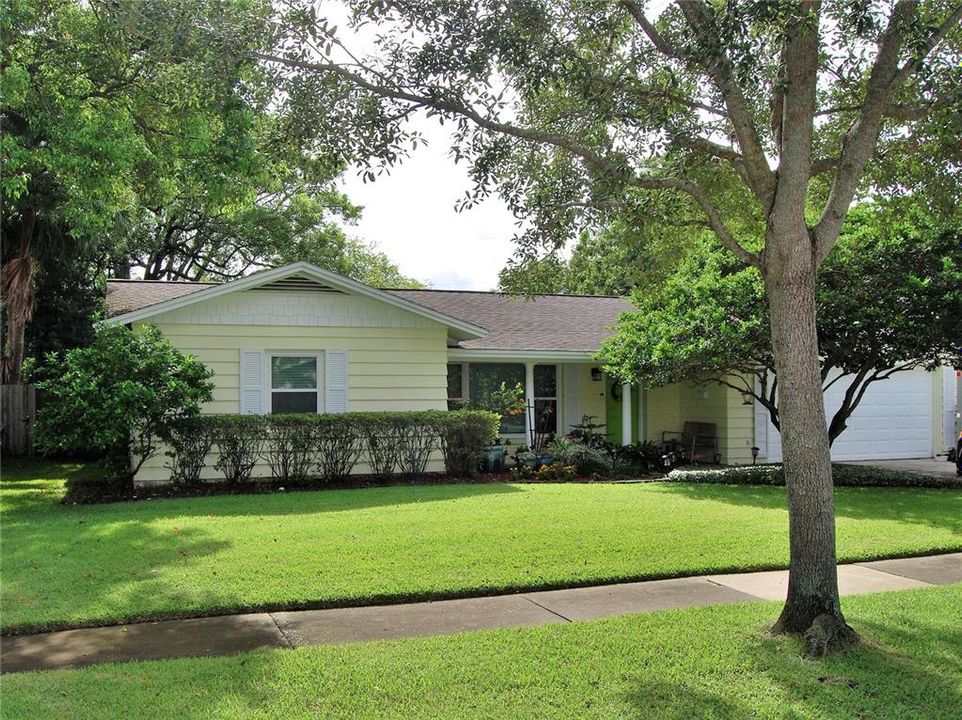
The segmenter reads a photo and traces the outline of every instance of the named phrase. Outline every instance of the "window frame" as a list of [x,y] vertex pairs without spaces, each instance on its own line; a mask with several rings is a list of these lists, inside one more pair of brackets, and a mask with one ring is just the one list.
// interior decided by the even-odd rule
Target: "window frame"
[[[536,412],[537,406],[539,401],[553,401],[555,409],[554,416],[554,421],[555,425],[554,429],[547,431],[557,436],[561,426],[561,422],[560,411],[561,413],[559,388],[561,380],[561,376],[560,365],[556,363],[535,363],[532,372],[536,373],[538,367],[550,367],[554,368],[554,388],[555,392],[554,396],[543,396],[537,394],[537,383],[533,382],[534,388],[534,394],[532,398],[533,407],[532,411]],[[536,425],[537,419],[532,425]]]
[[455,365],[460,367],[461,377],[461,394],[459,398],[447,397],[448,411],[452,410],[452,401],[461,400],[461,407],[465,407],[470,403],[469,390],[469,362],[447,362],[446,369]]
[[[319,414],[324,413],[325,403],[325,360],[323,351],[297,351],[269,350],[264,352],[266,359],[264,371],[264,407],[267,414],[284,414],[273,412],[273,393],[301,393],[314,392],[316,396],[315,408],[314,413]],[[313,390],[308,388],[272,388],[273,358],[314,358],[316,362],[316,386]]]
[[[492,360],[490,361],[477,361],[464,363],[465,369],[463,380],[465,387],[466,397],[469,403],[473,402],[471,394],[473,391],[470,379],[472,369],[494,366],[519,366],[522,372],[519,381],[523,386],[525,382],[525,362],[508,360]],[[498,435],[504,437],[526,437],[528,421],[526,412],[520,416],[520,429],[516,428],[505,429],[503,425],[506,418],[502,418],[498,428]]]

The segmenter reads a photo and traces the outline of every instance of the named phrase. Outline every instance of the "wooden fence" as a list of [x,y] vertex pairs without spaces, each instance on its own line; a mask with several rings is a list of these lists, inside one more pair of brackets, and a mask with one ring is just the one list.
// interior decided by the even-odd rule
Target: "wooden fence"
[[0,385],[0,451],[4,457],[33,455],[33,427],[36,417],[36,391],[34,385]]

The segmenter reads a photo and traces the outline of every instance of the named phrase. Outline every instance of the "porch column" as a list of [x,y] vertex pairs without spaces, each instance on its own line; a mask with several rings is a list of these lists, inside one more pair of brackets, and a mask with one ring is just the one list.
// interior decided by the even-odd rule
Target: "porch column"
[[628,445],[632,443],[632,384],[625,382],[622,386],[622,445]]
[[646,391],[644,387],[639,384],[638,391],[638,396],[639,400],[637,412],[637,433],[639,442],[645,442],[645,435],[646,431],[645,424],[645,411]]
[[534,407],[534,363],[528,361],[525,365],[525,400],[526,404],[525,423],[525,429],[526,443],[529,448],[533,450],[532,446],[534,441],[532,430]]

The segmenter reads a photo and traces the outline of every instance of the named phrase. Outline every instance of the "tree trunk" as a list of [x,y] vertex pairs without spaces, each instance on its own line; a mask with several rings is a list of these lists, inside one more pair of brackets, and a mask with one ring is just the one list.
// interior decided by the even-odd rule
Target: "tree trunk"
[[2,371],[0,378],[3,384],[20,384],[22,380],[22,368],[25,346],[25,329],[32,316],[35,302],[33,283],[34,270],[31,247],[36,219],[35,208],[29,207],[24,210],[20,225],[19,254],[9,260],[0,271],[0,287],[2,291],[6,325],[6,335],[3,346]]
[[837,580],[834,501],[829,442],[822,393],[816,329],[815,289],[817,269],[807,228],[799,222],[794,228],[770,227],[767,240],[764,276],[769,305],[774,357],[780,392],[779,410],[789,514],[790,564],[787,600],[774,632],[806,633],[810,654],[818,655],[851,641],[855,636],[844,620],[840,606]]

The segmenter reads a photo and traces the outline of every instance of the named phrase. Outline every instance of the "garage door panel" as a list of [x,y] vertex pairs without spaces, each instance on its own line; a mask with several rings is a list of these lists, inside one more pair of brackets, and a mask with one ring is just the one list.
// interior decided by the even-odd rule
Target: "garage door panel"
[[[918,370],[899,373],[886,380],[873,383],[866,392],[861,402],[847,422],[847,427],[833,445],[832,456],[834,460],[892,459],[926,457],[931,454],[932,396],[932,373]],[[830,419],[840,405],[847,386],[847,379],[842,379],[825,393],[826,414]],[[769,423],[768,430],[768,461],[781,461],[781,442],[777,430]]]

